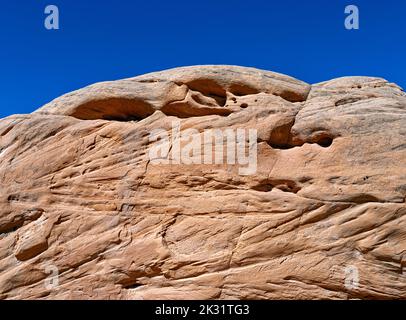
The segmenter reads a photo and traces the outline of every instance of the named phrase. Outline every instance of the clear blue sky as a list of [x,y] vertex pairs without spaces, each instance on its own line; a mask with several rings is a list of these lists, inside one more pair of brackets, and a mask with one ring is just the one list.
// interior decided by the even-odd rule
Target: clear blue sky
[[[0,4],[0,43],[1,97],[0,118],[15,113],[29,113],[51,100],[65,93],[96,82],[134,76],[148,72],[180,66],[202,64],[225,64],[249,66],[285,73],[310,83],[318,82],[341,76],[352,75],[381,76],[406,88],[406,0],[348,0],[286,0],[282,1],[264,0],[206,0],[202,1],[150,0],[143,1],[131,0],[98,1],[94,0],[3,0]],[[349,4],[357,4],[360,10],[360,31],[349,31],[344,28],[344,7]],[[60,12],[60,30],[50,31],[44,28],[44,8],[50,4],[58,5]]]

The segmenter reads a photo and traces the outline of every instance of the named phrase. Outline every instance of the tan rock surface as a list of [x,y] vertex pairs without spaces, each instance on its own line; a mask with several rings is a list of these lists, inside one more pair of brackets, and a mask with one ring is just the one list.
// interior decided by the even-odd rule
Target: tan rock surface
[[[312,86],[287,76],[251,68],[224,66],[202,66],[175,69],[118,81],[101,83],[62,96],[29,115],[16,115],[0,120],[0,298],[7,299],[292,299],[406,298],[406,94],[397,86],[379,78],[356,77],[340,78]],[[199,138],[209,129],[256,129],[258,133],[257,171],[252,175],[241,175],[237,165],[217,164],[153,164],[150,157],[151,131],[161,128],[170,131],[175,120],[180,122],[182,131],[193,128],[199,131]]]

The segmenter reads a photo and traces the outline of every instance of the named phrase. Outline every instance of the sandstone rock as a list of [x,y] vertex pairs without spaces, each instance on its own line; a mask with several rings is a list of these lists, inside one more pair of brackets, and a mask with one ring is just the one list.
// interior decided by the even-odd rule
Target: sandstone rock
[[[0,299],[299,299],[406,298],[406,94],[397,86],[379,78],[347,77],[311,85],[283,75],[257,69],[227,66],[198,66],[153,73],[130,79],[101,83],[62,96],[29,115],[16,115],[0,120]],[[195,129],[196,144],[208,144],[202,137],[209,129],[256,129],[258,137],[257,169],[254,174],[242,176],[237,165],[221,163],[157,164],[151,161],[149,150],[154,146],[150,134],[157,129],[171,130],[174,122],[181,124],[181,130]],[[176,136],[172,137],[167,158],[173,161]]]

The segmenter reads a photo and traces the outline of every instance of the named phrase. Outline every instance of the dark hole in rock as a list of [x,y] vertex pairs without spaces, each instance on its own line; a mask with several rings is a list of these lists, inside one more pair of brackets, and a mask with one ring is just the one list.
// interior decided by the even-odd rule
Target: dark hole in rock
[[254,186],[250,189],[257,191],[264,192],[268,192],[273,190],[274,186],[270,184],[260,184],[255,186]]
[[273,140],[267,141],[268,145],[274,149],[278,149],[285,150],[303,146],[305,143],[316,144],[324,148],[327,148],[331,146],[333,142],[333,138],[332,137],[323,135],[323,136],[317,138],[310,141],[302,141],[298,142],[298,141],[293,142],[292,139],[288,139],[288,141],[286,142],[282,142],[282,140]]
[[142,117],[138,117],[133,115],[130,115],[126,116],[105,116],[101,117],[105,120],[112,121],[128,122],[133,121],[141,121],[142,119]]
[[268,143],[269,145],[270,146],[274,149],[278,149],[285,150],[290,149],[298,146],[287,144],[282,144],[272,143]]
[[9,233],[17,231],[23,224],[24,223],[20,223],[17,225],[15,225],[11,227],[7,228],[4,228],[3,226],[1,233],[0,231],[0,236],[3,236],[9,234]]
[[125,284],[123,284],[123,288],[128,289],[135,289],[142,286],[143,285],[137,282],[132,282],[134,281],[130,282]]
[[353,103],[357,102],[363,99],[360,97],[351,97],[347,98],[341,99],[335,102],[335,106],[339,106]]
[[301,188],[297,185],[295,181],[289,180],[277,180],[279,179],[273,180],[274,179],[266,181],[262,181],[256,185],[250,188],[253,190],[263,192],[269,192],[273,190],[275,188],[280,190],[280,191],[292,193],[297,193]]
[[324,137],[315,143],[319,144],[322,147],[326,148],[331,146],[333,142],[333,139],[330,137]]

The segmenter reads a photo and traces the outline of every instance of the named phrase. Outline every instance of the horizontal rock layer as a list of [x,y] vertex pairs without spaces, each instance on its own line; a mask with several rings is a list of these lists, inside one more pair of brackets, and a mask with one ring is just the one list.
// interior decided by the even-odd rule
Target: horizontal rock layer
[[[29,115],[16,115],[0,120],[0,299],[338,299],[369,298],[376,299],[406,299],[406,95],[401,88],[380,78],[348,77],[311,85],[280,74],[249,68],[226,66],[198,66],[153,73],[130,79],[101,83],[62,96]],[[199,140],[208,129],[256,129],[258,137],[257,169],[255,174],[241,176],[238,165],[214,164],[157,164],[152,162],[149,151],[153,145],[150,134],[156,129],[165,129],[171,135],[173,123],[179,123],[182,131],[193,128]],[[177,143],[174,135],[169,151]]]

